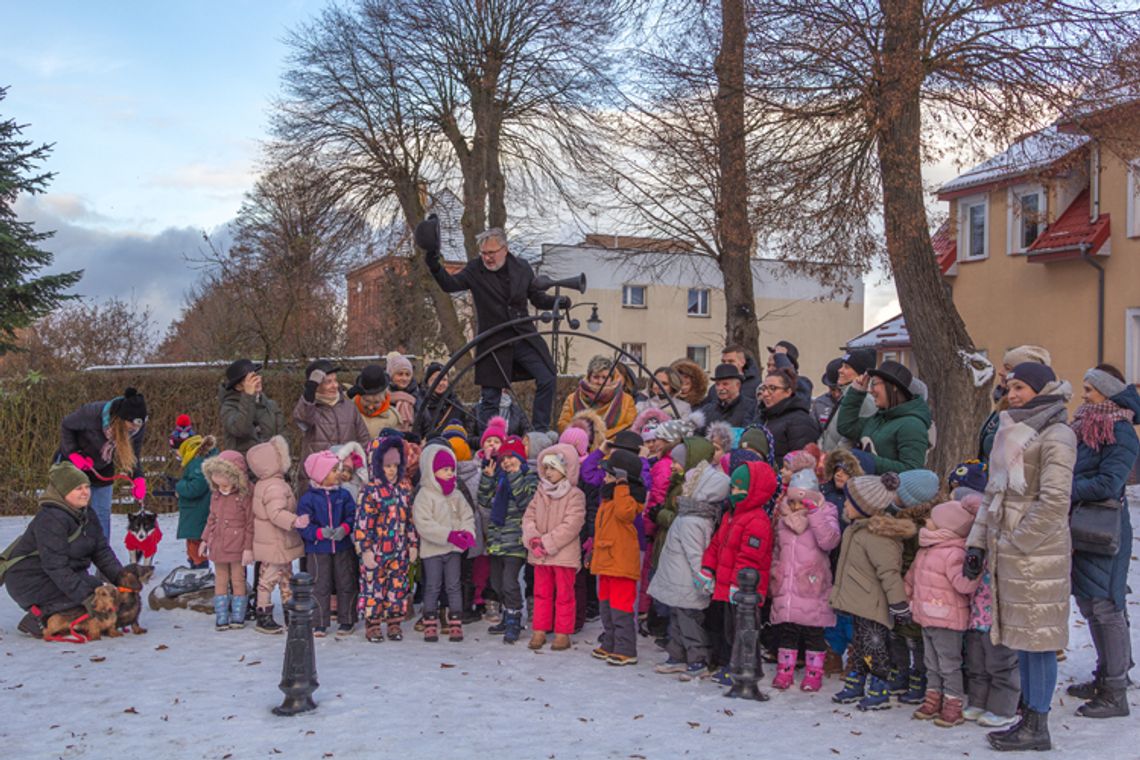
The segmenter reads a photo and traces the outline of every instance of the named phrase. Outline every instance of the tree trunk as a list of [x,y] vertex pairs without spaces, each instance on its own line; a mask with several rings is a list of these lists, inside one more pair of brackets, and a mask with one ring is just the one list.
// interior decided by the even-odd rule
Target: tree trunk
[[721,4],[721,45],[714,66],[718,84],[715,106],[718,132],[719,196],[717,204],[717,236],[726,305],[726,343],[738,343],[759,360],[759,327],[756,319],[752,264],[753,235],[748,216],[748,181],[744,108],[744,71],[746,28],[744,0],[724,0]]
[[882,70],[877,129],[887,251],[920,376],[926,382],[937,428],[937,443],[927,466],[938,474],[946,473],[957,462],[976,456],[978,431],[988,409],[988,387],[976,388],[962,356],[975,351],[975,347],[956,308],[933,253],[925,207],[921,171],[921,117],[920,92],[923,70],[920,50],[923,0],[883,0],[884,26]]

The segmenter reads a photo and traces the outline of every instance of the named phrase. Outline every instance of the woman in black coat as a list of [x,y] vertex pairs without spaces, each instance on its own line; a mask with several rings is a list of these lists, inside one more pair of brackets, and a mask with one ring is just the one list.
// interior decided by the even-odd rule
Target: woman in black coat
[[87,477],[68,461],[51,466],[48,485],[40,502],[40,509],[12,549],[11,557],[24,557],[7,570],[5,585],[12,599],[28,613],[18,625],[21,631],[37,637],[42,635],[42,621],[52,614],[83,606],[86,600],[104,582],[87,572],[93,563],[104,577],[118,582],[123,568],[111,548],[98,520],[92,515],[89,506],[92,490]]
[[797,394],[797,376],[789,369],[779,369],[766,376],[758,391],[760,419],[772,435],[774,443],[774,454],[778,467],[787,453],[802,449],[809,444],[819,440],[821,433],[820,425],[810,411],[810,399],[801,394]]

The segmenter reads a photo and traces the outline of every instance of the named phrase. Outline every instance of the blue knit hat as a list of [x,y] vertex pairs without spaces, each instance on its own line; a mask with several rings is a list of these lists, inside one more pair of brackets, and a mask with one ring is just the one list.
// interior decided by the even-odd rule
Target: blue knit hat
[[927,503],[936,497],[939,491],[940,478],[931,470],[919,469],[899,473],[899,486],[897,490],[897,502],[904,508],[911,508]]
[[948,485],[952,490],[960,487],[964,487],[980,493],[984,492],[988,479],[988,469],[986,464],[978,460],[968,460],[955,467],[948,477]]

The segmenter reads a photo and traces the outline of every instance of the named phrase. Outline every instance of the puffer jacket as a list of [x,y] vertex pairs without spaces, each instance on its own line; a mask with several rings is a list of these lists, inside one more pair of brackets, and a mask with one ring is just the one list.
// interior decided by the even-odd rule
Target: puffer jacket
[[803,515],[783,516],[776,521],[775,542],[771,578],[772,597],[771,620],[773,624],[788,623],[816,627],[827,627],[835,625],[835,615],[828,603],[832,585],[830,551],[840,544],[841,537],[836,506],[824,501]]
[[867,519],[858,519],[851,523],[843,534],[840,556],[829,604],[836,612],[844,612],[877,622],[887,627],[893,627],[888,605],[905,603],[908,599],[901,571],[902,559],[902,542],[916,533],[916,526],[912,520],[879,514]]
[[[59,456],[61,461],[66,460],[71,453],[78,453],[93,460],[93,470],[85,472],[93,488],[109,486],[115,473],[114,462],[103,458],[104,448],[108,440],[105,431],[111,424],[110,411],[111,401],[99,401],[84,404],[61,421]],[[141,454],[146,428],[145,422],[140,429],[131,435],[131,442],[136,461],[135,467],[130,474],[132,478],[144,477]]]
[[923,468],[930,442],[931,413],[927,403],[919,396],[889,409],[879,409],[872,417],[864,418],[859,416],[867,393],[850,388],[841,400],[836,415],[839,434],[855,442],[856,447],[873,453],[876,473],[899,472]]
[[[352,538],[356,508],[356,504],[347,490],[341,487],[331,489],[312,486],[298,500],[297,515],[307,515],[311,518],[307,527],[298,530],[305,544],[305,554],[334,554],[340,552],[352,551]],[[339,541],[334,541],[330,534],[342,524],[348,527],[346,536]]]
[[818,422],[812,415],[810,409],[810,400],[798,395],[793,395],[768,408],[761,403],[758,407],[758,418],[768,429],[772,436],[774,444],[774,455],[778,465],[782,464],[783,458],[788,452],[803,449],[807,444],[816,442],[820,437],[822,432]]
[[638,534],[634,522],[644,506],[634,498],[627,483],[603,484],[601,491],[601,502],[596,515],[593,552],[590,563],[590,572],[597,577],[601,575],[639,580],[641,564]]
[[181,476],[174,486],[178,499],[178,522],[176,538],[183,539],[200,540],[210,512],[211,490],[203,471],[203,464],[207,458],[217,454],[212,437],[207,436],[193,457],[185,463]]
[[[528,467],[526,471],[521,470],[509,475],[500,470],[495,476],[481,475],[477,499],[487,518],[484,527],[486,539],[486,553],[491,556],[505,556],[523,558],[527,557],[527,550],[523,544],[522,529],[523,516],[537,488],[538,480],[536,473]],[[506,476],[510,490],[504,525],[496,525],[490,516],[493,506],[493,502],[501,475]]]
[[[1117,609],[1124,609],[1129,565],[1132,552],[1132,528],[1127,500],[1125,496],[1125,485],[1140,451],[1140,445],[1134,425],[1120,419],[1113,424],[1115,443],[1107,444],[1096,450],[1079,441],[1073,477],[1072,502],[1120,499],[1121,538],[1118,553],[1112,557],[1074,550],[1072,568],[1072,587],[1074,596],[1093,599],[1111,599]],[[1109,400],[1134,412],[1133,422],[1140,422],[1140,398],[1134,385]]]
[[353,401],[349,400],[343,391],[339,391],[340,397],[336,404],[332,405],[307,401],[302,395],[298,400],[293,411],[293,419],[303,434],[299,460],[303,463],[309,455],[353,440],[365,447],[371,440],[367,426]]
[[676,515],[668,530],[649,589],[650,596],[668,606],[689,609],[705,609],[708,605],[711,595],[694,585],[700,574],[703,555],[712,538],[720,503],[729,495],[730,479],[717,467],[708,462],[701,462],[687,473],[679,495],[676,499]]
[[277,564],[287,564],[304,555],[304,544],[294,527],[296,516],[296,496],[284,478],[291,464],[287,441],[281,436],[276,436],[266,442],[253,446],[246,455],[249,469],[258,480],[253,490],[252,509],[254,520],[253,553],[256,561]]
[[965,539],[948,530],[931,530],[922,527],[919,532],[920,549],[904,580],[914,622],[924,627],[941,628],[965,632],[970,625],[971,598],[981,579],[967,580],[963,574],[965,554]]
[[[445,495],[430,465],[421,471],[420,487],[413,501],[413,522],[420,541],[420,558],[426,558],[461,551],[447,540],[451,531],[466,531],[474,534],[476,530],[474,515],[470,506],[457,486],[450,495]],[[451,449],[440,444],[429,444],[423,451],[421,457],[426,462],[432,462],[438,452]]]
[[740,569],[751,568],[758,572],[757,592],[764,600],[768,595],[773,546],[771,522],[763,506],[775,495],[776,479],[773,469],[764,462],[746,462],[750,477],[749,490],[745,497],[725,514],[702,558],[702,568],[715,577],[713,600],[728,602],[731,587],[737,584]]
[[[568,468],[564,482],[569,487],[565,494],[553,497],[542,480],[524,512],[522,522],[522,542],[527,548],[528,562],[533,565],[546,565],[579,568],[581,564],[581,548],[579,536],[586,514],[586,496],[576,485],[579,473],[578,455],[572,446],[564,444],[557,444],[541,451],[538,457],[539,463],[548,454],[554,453],[562,456]],[[534,538],[541,539],[545,555],[538,558],[529,546]]]
[[[211,495],[207,520],[201,539],[210,546],[209,558],[216,563],[241,563],[243,552],[253,549],[254,521],[252,510],[252,489],[243,467],[235,462],[243,456],[239,452],[228,450],[207,460],[202,466],[205,478],[209,480]],[[223,474],[236,486],[230,494],[221,494],[213,484],[213,477],[217,474]]]
[[[992,643],[1023,651],[1051,651],[1065,648],[1069,639],[1071,539],[1067,525],[1076,456],[1076,435],[1065,423],[1067,416],[1065,401],[1072,395],[1067,381],[1046,385],[1041,396],[1058,399],[1035,408],[1004,411],[989,462],[990,474],[982,504],[967,541],[967,546],[985,549],[993,580],[993,620],[990,633]],[[1024,412],[1032,412],[1027,418],[1017,421]]]
[[276,435],[283,435],[285,431],[285,418],[279,406],[263,393],[255,396],[235,390],[226,390],[223,384],[219,389],[220,418],[222,429],[222,449],[235,450],[244,454],[255,445],[266,442]]

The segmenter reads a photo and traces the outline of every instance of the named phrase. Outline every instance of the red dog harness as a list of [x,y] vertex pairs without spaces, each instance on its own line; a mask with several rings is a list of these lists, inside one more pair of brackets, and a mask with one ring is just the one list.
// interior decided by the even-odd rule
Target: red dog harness
[[140,540],[135,534],[128,532],[125,537],[125,545],[128,551],[139,551],[144,558],[151,558],[156,554],[159,542],[161,541],[162,533],[157,523],[154,529],[145,539]]

